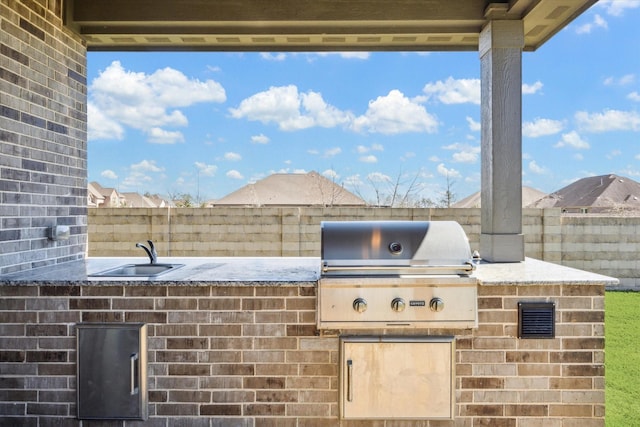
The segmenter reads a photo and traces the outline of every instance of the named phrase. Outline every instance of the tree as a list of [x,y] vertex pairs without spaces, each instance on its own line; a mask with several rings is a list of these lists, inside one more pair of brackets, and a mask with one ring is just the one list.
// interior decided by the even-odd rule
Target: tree
[[[377,176],[375,180],[372,176],[367,177],[367,181],[372,189],[374,194],[374,200],[369,204],[380,207],[382,206],[397,207],[433,207],[435,204],[431,199],[423,197],[419,194],[424,187],[424,183],[421,179],[421,173],[418,172],[413,175],[403,174],[401,170],[393,180],[389,177],[385,175]],[[355,189],[356,194],[364,198],[358,189]]]
[[452,188],[456,181],[452,181],[448,173],[446,175],[446,188],[444,192],[442,192],[441,197],[439,201],[439,207],[443,207],[450,208],[452,204],[456,202],[456,196],[454,192],[453,194]]

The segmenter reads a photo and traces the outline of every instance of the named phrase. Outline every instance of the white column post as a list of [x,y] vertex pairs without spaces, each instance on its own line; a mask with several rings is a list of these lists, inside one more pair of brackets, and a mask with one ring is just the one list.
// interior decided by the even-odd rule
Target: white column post
[[481,63],[481,155],[482,162],[481,172],[481,225],[480,254],[483,259],[493,262],[518,262],[524,260],[524,239],[522,231],[522,51],[524,44],[523,22],[519,20],[491,20],[480,33],[479,52]]

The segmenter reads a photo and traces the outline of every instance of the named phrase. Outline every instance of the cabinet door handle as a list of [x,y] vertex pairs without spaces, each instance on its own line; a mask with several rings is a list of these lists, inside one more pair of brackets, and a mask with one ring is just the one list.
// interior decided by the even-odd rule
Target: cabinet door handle
[[349,402],[353,401],[353,387],[352,383],[353,367],[353,363],[351,359],[347,360],[347,401],[350,401]]
[[130,357],[130,394],[133,395],[138,394],[137,380],[139,369],[138,370],[139,357],[138,353],[133,353]]

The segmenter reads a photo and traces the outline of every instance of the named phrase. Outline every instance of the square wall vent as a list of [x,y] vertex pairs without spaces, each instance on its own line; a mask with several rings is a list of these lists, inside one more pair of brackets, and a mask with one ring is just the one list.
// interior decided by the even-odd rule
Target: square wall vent
[[518,302],[518,337],[522,339],[531,339],[540,338],[544,339],[555,338],[555,303],[551,302]]

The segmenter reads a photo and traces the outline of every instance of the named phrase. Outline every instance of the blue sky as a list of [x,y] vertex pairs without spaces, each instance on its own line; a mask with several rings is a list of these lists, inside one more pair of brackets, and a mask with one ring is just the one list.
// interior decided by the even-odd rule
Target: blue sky
[[[402,191],[414,190],[414,197],[440,200],[449,180],[457,201],[480,189],[480,62],[477,52],[373,53],[173,53],[89,52],[88,57],[88,179],[119,190],[166,194],[188,193],[203,200],[216,199],[273,173],[300,173],[316,171],[373,202],[375,192],[388,193],[397,182]],[[523,52],[523,184],[549,193],[583,177],[613,173],[640,181],[640,0],[602,0],[535,52]]]

